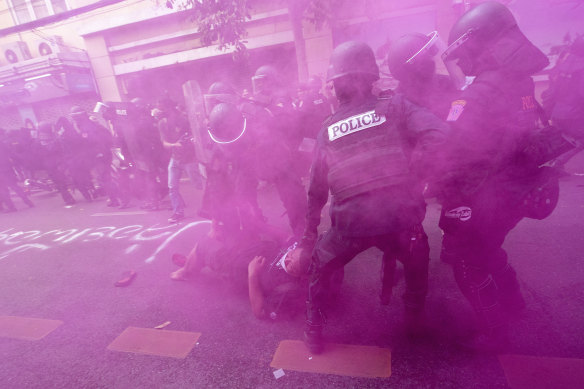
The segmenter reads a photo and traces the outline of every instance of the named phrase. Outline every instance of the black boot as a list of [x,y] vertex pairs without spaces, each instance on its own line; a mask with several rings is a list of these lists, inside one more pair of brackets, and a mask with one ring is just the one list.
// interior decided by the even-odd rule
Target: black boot
[[427,337],[429,334],[428,326],[426,321],[425,312],[423,308],[415,308],[413,309],[406,306],[404,313],[404,320],[406,336],[411,339],[414,340]]
[[314,309],[312,302],[307,301],[306,318],[304,334],[304,342],[310,352],[314,354],[318,354],[322,353],[324,346],[322,331],[324,324],[324,318],[320,309]]
[[500,326],[486,329],[480,332],[471,338],[463,341],[462,346],[467,349],[472,351],[484,353],[499,353],[508,351],[510,345],[510,341],[506,325],[502,325]]

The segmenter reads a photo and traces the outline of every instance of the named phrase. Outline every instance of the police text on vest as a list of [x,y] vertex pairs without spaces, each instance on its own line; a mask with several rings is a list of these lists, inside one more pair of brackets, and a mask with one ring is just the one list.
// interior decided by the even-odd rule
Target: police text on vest
[[385,116],[376,114],[374,110],[373,110],[341,120],[329,126],[328,127],[328,132],[329,140],[333,141],[346,135],[377,126],[386,122]]

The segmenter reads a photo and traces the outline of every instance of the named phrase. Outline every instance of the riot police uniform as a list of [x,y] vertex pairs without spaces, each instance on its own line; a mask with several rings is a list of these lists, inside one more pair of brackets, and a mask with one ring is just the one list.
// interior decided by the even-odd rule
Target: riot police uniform
[[559,60],[550,77],[551,84],[549,89],[544,94],[544,108],[554,124],[575,139],[579,140],[580,144],[584,143],[584,37],[580,36],[574,40],[569,47],[566,54]]
[[298,146],[296,139],[294,114],[290,99],[283,93],[278,81],[275,69],[268,65],[259,67],[252,79],[254,86],[254,95],[252,100],[241,104],[240,109],[247,121],[248,130],[253,141],[249,150],[250,156],[253,160],[253,169],[258,179],[274,184],[287,214],[290,226],[295,236],[301,236],[304,226],[304,217],[306,209],[306,193],[298,173],[289,167],[293,164],[293,149]]
[[[362,42],[344,42],[333,51],[327,79],[334,82],[336,96],[340,102],[339,109],[325,122],[319,135],[312,167],[308,195],[308,208],[305,233],[300,245],[308,252],[314,246],[304,340],[311,352],[317,353],[322,351],[323,310],[326,304],[326,295],[332,273],[349,262],[359,253],[371,247],[377,247],[387,255],[393,255],[397,252],[409,252],[402,258],[406,275],[406,292],[404,296],[406,312],[415,315],[421,314],[427,291],[428,263],[428,244],[410,247],[412,233],[424,218],[425,208],[412,166],[418,166],[431,154],[418,149],[423,144],[429,146],[438,143],[445,129],[445,124],[429,112],[414,105],[399,96],[381,102],[371,94],[371,86],[380,74],[371,48]],[[321,211],[328,199],[329,191],[332,197],[330,208],[331,228],[317,243],[316,239]],[[417,151],[409,153],[403,145],[408,141],[415,142]]]
[[499,348],[507,345],[505,308],[511,311],[522,309],[524,303],[514,271],[507,261],[507,255],[502,245],[507,235],[523,217],[522,201],[533,182],[533,170],[538,168],[525,163],[522,146],[536,126],[538,115],[531,75],[545,67],[548,62],[546,56],[528,41],[518,28],[510,11],[499,3],[485,2],[470,10],[457,21],[450,32],[449,41],[450,46],[443,56],[447,61],[457,60],[465,75],[477,77],[451,104],[447,120],[452,126],[452,135],[449,141],[449,170],[442,183],[442,211],[439,225],[444,231],[442,258],[452,265],[457,284],[476,312],[484,332],[475,345],[480,348]]
[[331,115],[331,106],[328,100],[320,91],[322,83],[319,77],[315,76],[311,76],[307,82],[302,85],[299,91],[299,98],[295,105],[296,110],[298,117],[298,135],[301,142],[294,151],[298,171],[300,175],[304,177],[308,176],[311,161],[316,139],[320,130],[323,121]]
[[437,73],[437,64],[440,53],[440,39],[435,31],[427,35],[419,33],[411,33],[403,35],[391,45],[387,57],[387,62],[391,75],[400,82],[396,92],[404,95],[409,101],[432,111],[439,118],[445,119],[451,102],[457,91],[455,84],[449,76]]
[[113,138],[110,131],[95,121],[91,120],[83,108],[74,105],[69,112],[81,137],[85,142],[86,152],[90,159],[91,166],[96,170],[98,182],[103,188],[108,199],[108,205],[112,206],[119,205],[118,198],[119,195],[117,187],[113,181],[111,169],[112,157],[111,149],[113,145]]

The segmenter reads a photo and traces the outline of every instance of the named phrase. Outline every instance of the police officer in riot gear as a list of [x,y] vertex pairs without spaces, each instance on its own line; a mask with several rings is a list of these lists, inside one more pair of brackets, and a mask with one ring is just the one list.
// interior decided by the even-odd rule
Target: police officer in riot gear
[[209,122],[208,135],[212,142],[211,158],[206,167],[207,179],[200,211],[200,215],[209,219],[221,221],[228,230],[237,230],[241,227],[256,226],[262,218],[257,207],[256,194],[257,182],[253,173],[253,166],[249,158],[250,137],[247,131],[247,122],[235,104],[222,102],[215,105],[209,113]]
[[298,135],[291,99],[287,96],[274,67],[270,65],[264,65],[257,69],[252,79],[254,94],[251,101],[245,101],[239,106],[240,110],[247,120],[247,128],[253,138],[253,144],[249,151],[255,160],[253,165],[256,177],[261,180],[274,184],[288,216],[290,226],[295,236],[299,237],[304,229],[304,217],[306,209],[306,193],[298,173],[289,167],[293,164],[293,151],[299,146]]
[[550,74],[550,88],[543,93],[544,101],[543,105],[553,124],[557,126],[563,131],[580,142],[580,144],[584,144],[584,36],[579,36],[572,42],[558,60],[558,62]]
[[[428,109],[438,116],[445,119],[453,96],[456,92],[456,84],[448,75],[439,73],[437,67],[440,62],[440,55],[444,49],[436,31],[426,35],[419,33],[411,33],[403,35],[391,45],[387,57],[387,64],[392,76],[399,81],[397,92],[402,94],[412,102]],[[459,78],[457,81],[462,82]]]
[[547,57],[523,35],[510,11],[503,4],[485,1],[466,13],[452,27],[449,37],[449,48],[442,54],[445,61],[458,65],[466,75],[477,77],[451,104],[447,119],[453,129],[448,145],[448,173],[441,182],[443,208],[439,225],[444,231],[442,258],[452,265],[457,284],[474,309],[482,326],[482,333],[466,345],[479,350],[492,350],[504,348],[508,343],[505,312],[517,311],[525,306],[515,272],[508,262],[506,251],[501,247],[507,235],[523,217],[522,201],[536,174],[537,166],[527,165],[522,146],[536,127],[538,116],[532,75],[548,65]]
[[90,118],[86,111],[81,106],[73,106],[70,110],[70,115],[79,134],[84,141],[85,150],[89,159],[90,166],[96,170],[98,182],[108,198],[107,206],[115,206],[119,205],[118,196],[119,194],[116,186],[112,179],[112,173],[111,169],[112,157],[111,149],[113,145],[113,138],[109,130]]
[[[380,77],[373,50],[365,43],[350,41],[337,46],[332,53],[327,80],[333,82],[335,94],[340,104],[338,111],[325,121],[319,134],[311,172],[305,233],[300,244],[303,260],[312,261],[304,341],[311,352],[318,353],[323,349],[322,331],[330,278],[335,270],[341,268],[361,252],[371,247],[379,247],[385,256],[392,257],[399,251],[406,276],[406,291],[404,297],[406,316],[409,322],[418,322],[423,312],[428,280],[428,247],[424,240],[410,240],[419,233],[417,229],[425,215],[425,208],[415,172],[420,172],[425,162],[446,131],[444,123],[429,112],[414,105],[399,96],[379,101],[371,92],[372,84]],[[332,227],[317,243],[317,228],[320,222],[321,211],[328,199],[329,191],[332,197],[330,208]],[[407,152],[404,144],[409,141],[414,143],[414,148]]]
[[322,83],[320,77],[312,75],[306,82],[301,85],[299,93],[299,101],[296,108],[300,115],[301,128],[303,132],[303,136],[306,138],[316,139],[322,123],[331,113],[331,107],[326,97],[321,93]]
[[217,81],[209,86],[208,93],[204,95],[204,99],[205,109],[208,117],[214,106],[222,102],[226,103],[239,104],[239,97],[236,92],[234,88],[229,84],[223,81]]
[[322,81],[319,76],[313,75],[305,82],[300,84],[298,92],[298,100],[295,104],[298,120],[298,128],[299,134],[302,138],[298,148],[294,152],[298,170],[302,177],[308,176],[311,161],[316,139],[321,127],[322,123],[332,113],[330,101],[321,93],[322,85]]

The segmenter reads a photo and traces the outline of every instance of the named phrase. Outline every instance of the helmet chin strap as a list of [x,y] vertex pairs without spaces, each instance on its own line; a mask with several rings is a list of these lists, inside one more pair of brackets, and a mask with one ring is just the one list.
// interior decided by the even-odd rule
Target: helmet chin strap
[[240,139],[244,134],[246,130],[246,118],[244,118],[244,120],[242,130],[240,134],[234,139],[229,141],[221,141],[215,137],[209,129],[208,128],[208,133],[210,137],[215,143],[222,144],[228,144],[233,143]]

